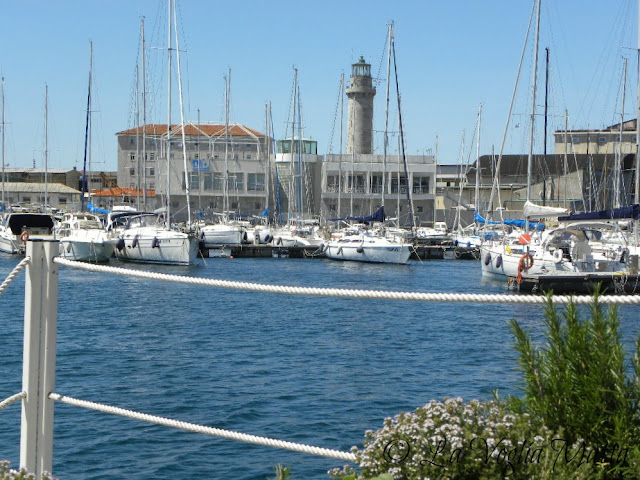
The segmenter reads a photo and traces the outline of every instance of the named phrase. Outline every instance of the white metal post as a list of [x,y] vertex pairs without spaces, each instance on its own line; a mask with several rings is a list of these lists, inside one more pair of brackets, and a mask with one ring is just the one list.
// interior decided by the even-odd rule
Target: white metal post
[[27,243],[27,255],[32,259],[26,270],[25,291],[24,339],[23,362],[23,390],[27,395],[22,404],[20,455],[20,467],[39,477],[44,472],[52,472],[53,430],[53,401],[47,397],[55,389],[56,335],[58,292],[58,266],[53,261],[53,257],[58,255],[60,243],[56,240],[49,241],[35,240]]

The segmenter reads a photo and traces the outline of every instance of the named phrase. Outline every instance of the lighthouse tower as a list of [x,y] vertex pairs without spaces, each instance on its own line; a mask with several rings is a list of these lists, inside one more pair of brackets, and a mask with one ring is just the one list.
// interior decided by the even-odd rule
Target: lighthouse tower
[[364,58],[361,56],[358,62],[352,65],[352,72],[350,80],[350,85],[346,90],[346,94],[348,98],[348,107],[347,154],[371,154],[373,150],[373,100],[377,90],[372,86],[371,65],[365,62]]

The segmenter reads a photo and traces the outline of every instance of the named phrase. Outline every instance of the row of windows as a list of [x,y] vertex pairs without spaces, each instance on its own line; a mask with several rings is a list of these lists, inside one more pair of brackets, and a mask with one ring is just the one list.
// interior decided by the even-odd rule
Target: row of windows
[[[213,157],[210,153],[204,154],[196,154],[189,155],[195,159],[200,159],[200,158],[209,160],[213,158],[215,160],[224,158],[224,154],[214,154]],[[232,160],[253,160],[253,155],[248,153],[241,156],[237,153],[229,154],[229,159]],[[153,153],[151,154],[147,154],[147,161],[155,161],[155,154]],[[136,153],[130,153],[129,157],[132,162],[136,162]],[[171,157],[174,158],[178,157],[172,152]],[[139,156],[142,157],[142,155]]]
[[[597,139],[597,144],[613,143],[617,143],[619,140],[619,134],[613,134],[609,137],[605,136],[598,136]],[[571,143],[575,145],[576,144],[591,142],[596,141],[593,136],[571,136]],[[623,142],[628,143],[636,143],[636,135],[623,135]],[[558,143],[564,143],[564,138],[560,136],[556,137]]]
[[[370,175],[369,180],[368,191],[365,186],[366,183],[364,174],[350,174],[345,176],[342,186],[343,193],[376,193],[382,193],[382,175]],[[430,176],[413,176],[413,193],[418,194],[428,194],[430,190]],[[397,176],[391,178],[390,193],[406,193],[407,182],[405,177],[401,175],[400,180]],[[327,175],[327,192],[339,193],[339,175]]]
[[[222,173],[212,172],[190,172],[189,177],[189,184],[191,189],[197,189],[201,187],[204,190],[223,191],[224,177]],[[246,189],[248,192],[261,191],[265,191],[265,173],[248,173],[246,176]],[[227,184],[227,188],[229,192],[244,191],[245,185],[245,174],[242,172],[228,173]],[[182,185],[182,190],[186,189],[183,176]]]
[[[337,205],[335,204],[328,204],[328,208],[330,213],[333,214],[338,214],[337,209]],[[353,206],[353,212],[356,216],[357,215],[361,213],[361,207],[357,204]],[[416,213],[423,213],[424,211],[424,207],[420,205],[416,207]],[[400,207],[400,212],[404,211],[403,210],[402,204]]]
[[[155,168],[153,167],[151,167],[147,169],[147,176],[151,177],[155,176]],[[136,175],[136,171],[135,167],[130,167],[129,172],[131,177]]]

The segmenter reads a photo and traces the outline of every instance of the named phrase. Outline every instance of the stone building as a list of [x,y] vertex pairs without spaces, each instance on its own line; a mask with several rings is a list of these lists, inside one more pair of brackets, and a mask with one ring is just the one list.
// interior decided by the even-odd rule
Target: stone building
[[[268,204],[268,179],[272,176],[268,151],[269,143],[265,135],[251,128],[238,124],[229,125],[228,133],[225,124],[198,124],[190,123],[185,126],[184,146],[181,125],[172,125],[170,133],[166,124],[152,124],[123,131],[117,133],[118,145],[118,186],[133,189],[151,189],[156,195],[147,199],[146,210],[164,207],[166,195],[170,193],[172,213],[179,222],[187,218],[186,193],[189,186],[190,204],[193,219],[197,216],[210,218],[226,209],[232,215],[257,215],[263,212]],[[170,153],[170,168],[167,170],[167,142],[169,132],[171,140]],[[183,149],[186,151],[186,179]],[[171,174],[167,180],[167,171]]]

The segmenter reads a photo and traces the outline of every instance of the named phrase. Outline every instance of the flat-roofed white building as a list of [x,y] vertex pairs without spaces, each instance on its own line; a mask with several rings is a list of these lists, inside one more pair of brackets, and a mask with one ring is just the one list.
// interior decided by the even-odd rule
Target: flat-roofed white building
[[343,218],[347,216],[365,216],[374,212],[382,205],[383,177],[384,170],[384,202],[385,212],[388,217],[397,217],[401,225],[410,225],[410,215],[408,194],[411,193],[417,225],[429,225],[434,222],[435,206],[436,168],[435,157],[431,155],[406,155],[407,178],[402,158],[397,155],[387,155],[385,167],[384,155],[372,154],[359,154],[343,155],[331,154],[325,156],[322,169],[321,194],[321,214],[326,218]]

